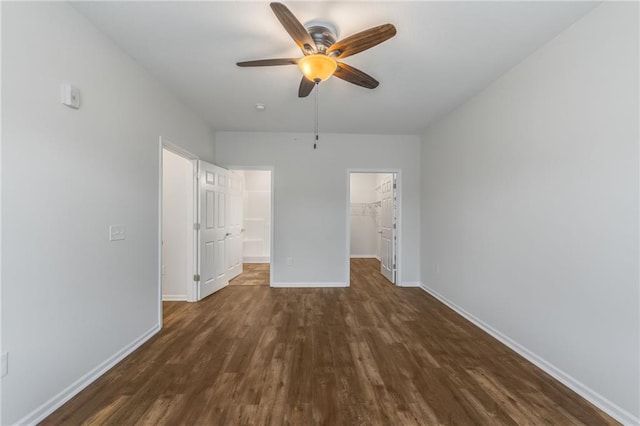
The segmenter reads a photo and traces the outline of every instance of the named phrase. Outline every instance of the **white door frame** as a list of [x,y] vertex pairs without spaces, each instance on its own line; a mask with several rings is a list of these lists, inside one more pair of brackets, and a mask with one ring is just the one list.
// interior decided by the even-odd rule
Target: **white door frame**
[[270,255],[269,259],[270,271],[270,288],[273,284],[274,280],[274,264],[273,260],[274,252],[274,230],[275,206],[274,202],[275,186],[275,170],[274,166],[243,166],[233,165],[231,166],[224,166],[229,170],[255,170],[270,171],[271,174],[270,179]]
[[394,284],[400,287],[402,282],[401,267],[401,255],[402,223],[401,219],[402,207],[402,173],[401,169],[389,168],[361,169],[363,168],[348,168],[346,175],[347,182],[346,209],[346,284],[350,286],[350,249],[351,227],[351,180],[350,178],[352,173],[363,173],[386,174],[392,173],[396,175],[396,207],[395,211],[396,215],[396,254],[396,279]]
[[[163,219],[162,211],[163,203],[163,148],[188,160],[192,165],[194,172],[194,183],[193,192],[194,208],[193,212],[194,216],[192,223],[196,223],[198,208],[198,200],[196,192],[195,176],[197,175],[197,165],[198,157],[188,151],[160,136],[159,139],[159,149],[158,155],[159,167],[158,222],[158,292],[159,314],[159,323],[161,326],[163,322],[162,299],[162,245],[163,235],[162,231]],[[193,229],[192,238],[192,270],[195,271],[198,254],[197,240],[196,235],[197,230]],[[190,284],[187,288],[187,301],[197,301],[197,290],[195,281]]]

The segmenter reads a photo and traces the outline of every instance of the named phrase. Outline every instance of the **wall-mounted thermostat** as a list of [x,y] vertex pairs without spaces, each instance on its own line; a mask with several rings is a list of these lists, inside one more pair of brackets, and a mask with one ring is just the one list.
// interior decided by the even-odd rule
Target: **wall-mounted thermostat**
[[80,105],[80,94],[79,89],[75,87],[68,84],[61,84],[61,103],[74,109],[78,109]]

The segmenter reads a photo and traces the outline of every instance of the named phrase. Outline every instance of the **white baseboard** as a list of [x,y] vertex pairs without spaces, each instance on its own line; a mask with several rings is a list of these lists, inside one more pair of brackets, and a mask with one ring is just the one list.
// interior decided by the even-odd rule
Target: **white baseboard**
[[104,361],[56,395],[17,422],[16,425],[36,425],[80,392],[105,373],[123,359],[134,351],[148,340],[162,328],[158,324],[126,346]]
[[421,283],[417,282],[403,282],[398,284],[399,287],[421,287]]
[[243,263],[270,263],[270,257],[243,257]]
[[625,425],[640,425],[640,419],[622,408],[574,378],[549,362],[475,316],[437,292],[424,284],[420,282],[419,287],[492,336],[544,371],[588,401],[605,412],[618,421]]
[[374,258],[378,260],[380,260],[380,257],[376,255],[372,254],[366,255],[362,254],[358,254],[356,255],[350,255],[350,258],[354,259],[355,258]]
[[162,297],[162,301],[187,301],[187,296],[185,295],[163,295]]
[[308,283],[294,282],[272,282],[270,287],[283,288],[328,288],[345,287],[349,287],[348,283],[342,282],[312,282]]

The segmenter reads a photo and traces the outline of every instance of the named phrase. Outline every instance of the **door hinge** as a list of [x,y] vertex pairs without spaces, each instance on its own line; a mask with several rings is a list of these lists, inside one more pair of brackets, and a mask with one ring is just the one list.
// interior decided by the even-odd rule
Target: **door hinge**
[[393,227],[393,229],[396,229],[396,225],[394,222]]
[[200,229],[200,225],[199,223],[195,223],[193,227],[195,229],[193,230],[199,231]]
[[393,189],[397,189],[397,185],[394,181],[393,188]]
[[200,280],[200,276],[199,274],[195,274],[193,277],[193,280],[197,282],[201,281]]

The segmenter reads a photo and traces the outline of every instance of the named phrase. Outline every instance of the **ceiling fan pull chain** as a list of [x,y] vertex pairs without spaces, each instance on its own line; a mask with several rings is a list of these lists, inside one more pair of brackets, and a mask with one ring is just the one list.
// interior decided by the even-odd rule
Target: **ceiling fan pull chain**
[[319,86],[318,82],[316,82],[315,86],[315,113],[314,134],[314,149],[317,149],[317,143],[319,138],[318,131],[318,96]]

